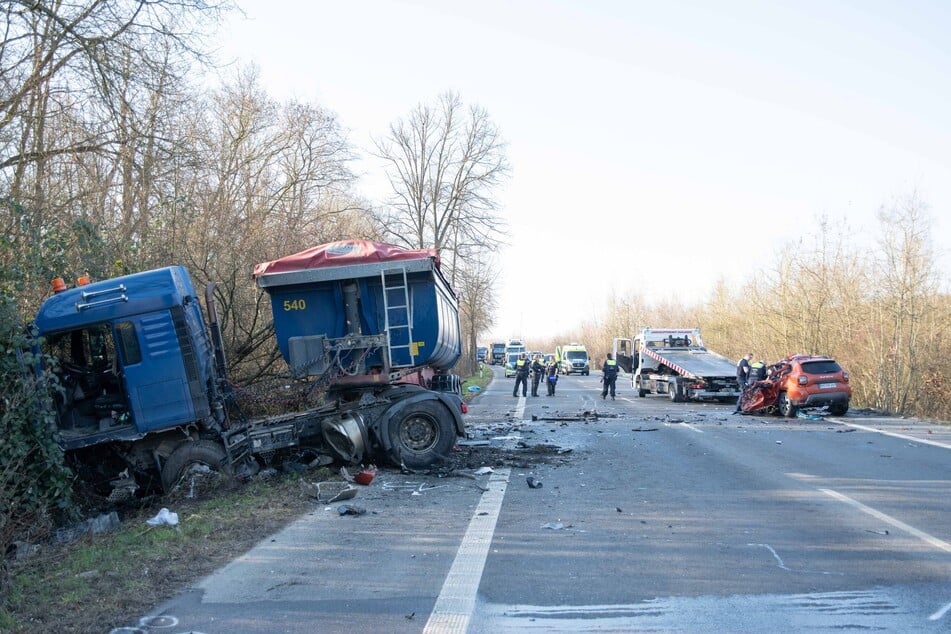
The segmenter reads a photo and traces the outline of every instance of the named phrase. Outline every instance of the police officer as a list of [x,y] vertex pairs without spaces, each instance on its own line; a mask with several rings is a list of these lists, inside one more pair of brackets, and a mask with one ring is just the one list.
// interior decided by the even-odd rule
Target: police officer
[[541,355],[535,355],[531,363],[532,379],[532,396],[535,397],[539,396],[538,391],[538,387],[543,375],[545,374],[545,368],[541,361]]
[[736,376],[737,383],[740,394],[737,398],[736,406],[734,413],[740,412],[742,408],[744,392],[746,390],[747,384],[750,378],[750,361],[754,358],[751,352],[740,359],[737,365]]
[[517,397],[520,383],[521,384],[522,390],[522,396],[527,396],[527,380],[530,369],[530,364],[526,357],[526,353],[522,352],[519,356],[519,358],[515,363],[515,386],[513,392],[513,397]]
[[752,363],[751,362],[747,386],[752,386],[756,381],[760,381],[765,379],[767,375],[767,367],[764,359],[760,360]]
[[607,353],[605,362],[602,367],[602,391],[601,396],[604,401],[609,391],[612,399],[615,400],[615,387],[618,370],[617,362],[613,358],[611,353]]
[[553,357],[546,368],[546,374],[547,396],[555,396],[555,390],[558,378],[558,364],[554,357]]
[[753,358],[753,354],[750,352],[745,357],[741,358],[737,365],[736,376],[739,391],[742,392],[745,388],[749,378],[750,368],[750,362]]

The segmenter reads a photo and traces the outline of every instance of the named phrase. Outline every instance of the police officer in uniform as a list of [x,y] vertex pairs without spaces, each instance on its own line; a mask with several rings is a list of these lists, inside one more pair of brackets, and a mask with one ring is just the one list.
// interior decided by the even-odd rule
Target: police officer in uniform
[[533,397],[538,397],[538,387],[543,375],[545,374],[545,368],[541,361],[540,355],[535,355],[531,363],[532,379],[532,387],[531,392]]
[[738,387],[741,393],[745,388],[749,378],[750,368],[750,362],[753,358],[753,354],[750,352],[745,357],[741,358],[737,365],[736,376]]
[[605,361],[602,367],[602,391],[601,396],[604,401],[609,391],[612,399],[615,400],[615,387],[618,370],[617,362],[613,358],[611,353],[607,353]]
[[527,396],[527,380],[530,369],[530,364],[526,357],[526,353],[522,352],[515,364],[515,386],[513,392],[513,397],[517,397],[520,384],[522,388],[522,396]]
[[750,364],[750,369],[747,386],[752,386],[756,381],[760,381],[765,379],[767,375],[767,368],[765,360],[762,359],[758,361]]
[[554,396],[558,377],[558,365],[554,357],[546,367],[546,374],[547,396]]

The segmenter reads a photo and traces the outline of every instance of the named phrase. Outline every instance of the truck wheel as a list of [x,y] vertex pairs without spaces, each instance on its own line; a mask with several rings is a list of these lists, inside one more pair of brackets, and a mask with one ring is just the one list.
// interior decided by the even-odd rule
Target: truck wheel
[[447,458],[455,442],[456,434],[451,414],[442,405],[432,401],[424,401],[415,405],[402,417],[391,422],[388,430],[391,446],[390,457],[396,465],[404,465],[410,469],[426,468],[441,460]]
[[163,488],[166,493],[170,492],[193,467],[204,465],[214,471],[229,474],[231,470],[224,447],[215,442],[207,440],[183,442],[172,452],[162,467],[161,478]]
[[668,384],[668,391],[669,397],[671,401],[679,403],[684,401],[681,385],[675,381]]
[[796,418],[798,411],[798,407],[791,403],[786,392],[780,392],[778,396],[778,410],[781,415],[788,418]]

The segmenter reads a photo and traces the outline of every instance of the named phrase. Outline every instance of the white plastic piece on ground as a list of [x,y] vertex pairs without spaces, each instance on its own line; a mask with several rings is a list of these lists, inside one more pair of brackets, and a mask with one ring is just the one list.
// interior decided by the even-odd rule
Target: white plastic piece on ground
[[169,525],[174,526],[178,525],[179,521],[178,514],[170,511],[166,508],[162,508],[155,517],[146,520],[146,523],[151,526]]

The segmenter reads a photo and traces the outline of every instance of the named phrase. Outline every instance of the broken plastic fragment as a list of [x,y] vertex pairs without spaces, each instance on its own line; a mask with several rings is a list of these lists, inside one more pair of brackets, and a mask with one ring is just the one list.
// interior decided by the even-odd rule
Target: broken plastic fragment
[[165,525],[176,526],[179,522],[178,513],[170,512],[167,508],[163,508],[152,518],[146,520],[146,523],[151,526],[156,526]]

